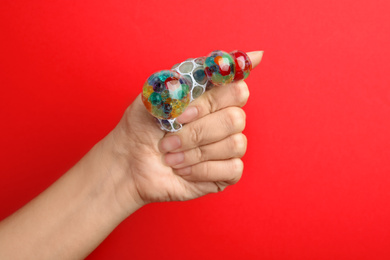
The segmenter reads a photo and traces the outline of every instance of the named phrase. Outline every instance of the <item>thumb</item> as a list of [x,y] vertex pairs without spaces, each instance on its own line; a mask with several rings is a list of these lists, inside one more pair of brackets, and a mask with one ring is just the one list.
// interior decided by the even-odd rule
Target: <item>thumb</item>
[[[126,110],[119,124],[122,128],[125,128],[127,133],[133,134],[137,134],[139,136],[143,136],[145,133],[149,138],[154,139],[161,139],[164,135],[166,133],[159,129],[158,124],[157,126],[156,120],[146,109],[142,101],[141,95],[140,93]],[[142,141],[147,141],[145,140],[139,140]]]
[[248,52],[247,54],[249,57],[252,63],[252,69],[253,69],[258,66],[262,59],[264,51],[255,51],[251,52]]

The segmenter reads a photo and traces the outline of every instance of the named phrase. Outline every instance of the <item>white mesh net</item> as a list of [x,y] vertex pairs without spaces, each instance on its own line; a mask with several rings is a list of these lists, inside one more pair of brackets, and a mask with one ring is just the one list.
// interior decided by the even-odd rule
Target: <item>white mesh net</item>
[[[191,58],[184,61],[173,66],[172,69],[188,79],[191,83],[190,89],[190,93],[191,97],[190,102],[191,102],[198,97],[204,93],[206,89],[206,87],[210,86],[208,79],[204,72],[204,68],[203,64],[206,57],[201,57],[199,58]],[[182,125],[176,122],[176,119],[170,119],[166,120],[162,119],[157,119],[158,124],[159,124],[161,129],[168,132],[175,132],[179,131],[182,127]]]

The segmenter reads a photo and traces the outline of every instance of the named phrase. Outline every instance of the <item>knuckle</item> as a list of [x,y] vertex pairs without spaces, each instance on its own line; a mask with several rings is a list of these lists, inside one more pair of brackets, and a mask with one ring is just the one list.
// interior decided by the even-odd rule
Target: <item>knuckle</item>
[[195,127],[191,128],[190,133],[190,137],[189,137],[191,142],[195,145],[200,143],[202,139],[202,128],[197,126],[193,126]]
[[245,135],[241,133],[240,133],[232,136],[232,148],[235,153],[235,154],[237,157],[241,157],[245,154],[247,145],[247,139]]
[[225,184],[217,181],[213,183],[216,185],[217,190],[214,192],[220,192],[225,191],[223,190],[227,187],[226,184]]
[[232,107],[228,109],[227,110],[227,115],[226,119],[229,121],[227,122],[228,126],[236,131],[240,132],[244,130],[245,126],[245,122],[246,116],[245,112],[241,109],[236,107]]
[[201,147],[197,147],[195,148],[194,149],[195,157],[198,162],[204,161],[205,160],[204,155],[204,153]]
[[206,98],[207,102],[206,100],[207,106],[209,111],[207,112],[212,113],[218,110],[218,101],[217,103],[213,95],[209,94],[207,96],[206,94]]
[[232,178],[230,182],[231,184],[235,184],[236,183],[241,179],[244,167],[243,163],[241,159],[232,159],[231,162],[232,162],[232,166],[233,174]]
[[198,164],[200,166],[200,170],[202,174],[200,175],[202,175],[204,180],[209,180],[210,178],[210,174],[209,165],[206,161],[206,163],[202,163]]
[[243,106],[246,104],[250,94],[247,84],[243,81],[239,81],[235,86],[234,91],[235,91],[234,95],[236,100],[235,101],[239,106]]

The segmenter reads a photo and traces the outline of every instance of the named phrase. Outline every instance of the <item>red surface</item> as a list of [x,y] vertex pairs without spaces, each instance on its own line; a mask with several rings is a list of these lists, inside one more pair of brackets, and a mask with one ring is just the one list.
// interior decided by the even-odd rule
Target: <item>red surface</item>
[[264,49],[264,60],[247,81],[251,90],[251,97],[246,108],[248,121],[246,131],[249,141],[244,176],[238,184],[222,193],[183,203],[152,204],[138,211],[123,223],[90,255],[89,259],[131,259],[390,259],[390,79],[389,72],[390,50],[390,2],[386,0],[368,1],[337,0],[319,1],[302,0],[286,1],[223,1],[223,5],[214,1],[155,1],[2,1],[0,12],[0,84],[1,88],[0,103],[1,135],[0,220],[10,214],[41,192],[82,157],[91,147],[114,127],[125,109],[140,91],[145,80],[150,74],[190,57],[202,56],[215,49],[248,51]]

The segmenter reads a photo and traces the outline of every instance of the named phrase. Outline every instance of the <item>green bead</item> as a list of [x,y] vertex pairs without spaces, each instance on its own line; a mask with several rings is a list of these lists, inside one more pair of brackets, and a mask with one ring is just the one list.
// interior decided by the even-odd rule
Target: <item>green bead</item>
[[207,77],[206,76],[203,68],[198,68],[194,71],[193,72],[193,76],[197,83],[198,82],[200,84],[205,84],[207,79]]
[[160,104],[162,100],[162,98],[160,94],[156,92],[154,92],[150,95],[149,100],[149,101],[152,105],[156,106]]
[[177,95],[177,99],[181,100],[182,99],[185,97],[185,94],[183,90],[178,90],[176,94]]
[[189,86],[185,84],[183,84],[181,85],[182,89],[183,93],[184,91],[184,95],[183,98],[186,94],[187,96],[187,94],[189,90]]
[[161,71],[158,76],[161,81],[161,82],[165,82],[166,79],[172,76],[172,75],[173,74],[168,71]]

